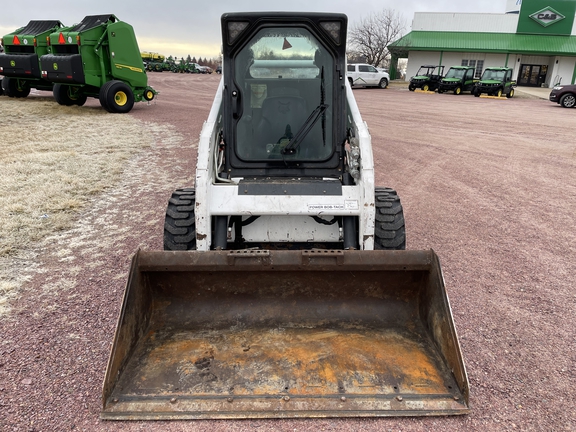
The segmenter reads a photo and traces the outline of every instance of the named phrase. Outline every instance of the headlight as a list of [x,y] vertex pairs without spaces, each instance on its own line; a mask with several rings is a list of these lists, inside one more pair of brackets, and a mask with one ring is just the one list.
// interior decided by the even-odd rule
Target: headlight
[[560,90],[564,87],[562,86],[557,86],[553,87],[553,90]]

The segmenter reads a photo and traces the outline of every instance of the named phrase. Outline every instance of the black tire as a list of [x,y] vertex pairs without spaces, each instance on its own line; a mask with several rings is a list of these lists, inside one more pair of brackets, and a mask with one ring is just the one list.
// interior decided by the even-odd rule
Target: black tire
[[353,82],[352,78],[348,78],[348,80],[351,88],[352,86],[353,88]]
[[100,88],[99,93],[99,100],[101,105],[106,111],[110,111],[107,102],[106,98],[106,94],[109,88],[113,81],[108,81]]
[[475,97],[480,97],[481,93],[482,92],[480,92],[477,90],[473,93]]
[[379,83],[379,87],[382,89],[386,89],[388,86],[388,80],[386,78],[382,78]]
[[143,93],[143,97],[146,101],[150,101],[154,99],[155,94],[154,93],[151,89],[145,89]]
[[77,91],[73,91],[74,87],[58,83],[53,86],[53,94],[55,99],[60,105],[69,106],[76,105],[80,106],[84,105],[87,99],[87,96]]
[[462,88],[459,86],[457,86],[454,90],[454,95],[460,95],[462,92]]
[[106,101],[107,110],[111,113],[128,113],[133,108],[134,102],[134,96],[131,88],[125,83],[114,79],[107,88],[104,96]]
[[576,104],[576,95],[572,93],[568,93],[564,95],[563,95],[560,100],[559,102],[562,107],[567,108],[573,108]]
[[375,222],[374,250],[402,250],[406,249],[406,243],[405,224],[402,206],[399,198],[397,194],[393,189],[380,187],[375,187],[375,211],[376,209]]
[[178,189],[174,192],[169,200],[166,212],[164,230],[164,250],[170,251],[185,250],[196,250],[196,240],[195,217],[194,209],[195,205],[195,188],[185,188],[183,189]]
[[4,77],[2,81],[2,87],[5,94],[10,97],[21,98],[27,97],[30,92],[30,87],[23,83],[20,87],[18,81],[16,78],[8,77]]
[[2,86],[2,81],[3,81],[0,77],[0,95],[3,95],[4,93]]
[[430,88],[429,84],[423,84],[421,88],[422,90],[422,91],[426,92],[430,90]]
[[512,98],[514,96],[515,92],[513,88],[511,88],[509,92],[506,96],[508,98]]
[[440,88],[438,88],[438,93],[440,94],[445,93],[443,92],[445,91]]
[[408,87],[409,91],[414,91],[415,89],[415,87],[411,84],[410,83]]
[[501,97],[503,92],[501,88],[499,88],[494,94],[495,96],[499,98]]

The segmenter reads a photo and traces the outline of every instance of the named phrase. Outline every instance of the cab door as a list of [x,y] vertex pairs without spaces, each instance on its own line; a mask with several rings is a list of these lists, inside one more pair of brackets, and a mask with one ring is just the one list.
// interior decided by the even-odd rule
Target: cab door
[[469,68],[471,69],[466,70],[463,81],[463,91],[471,91],[473,86],[474,86],[474,75],[475,71],[473,68]]

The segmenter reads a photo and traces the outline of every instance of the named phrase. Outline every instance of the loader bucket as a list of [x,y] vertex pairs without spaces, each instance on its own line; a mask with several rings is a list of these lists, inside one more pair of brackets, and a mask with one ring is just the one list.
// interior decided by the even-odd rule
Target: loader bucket
[[416,416],[464,414],[469,411],[469,386],[438,259],[434,251],[248,251],[137,252],[134,257],[103,388],[103,419],[167,419]]

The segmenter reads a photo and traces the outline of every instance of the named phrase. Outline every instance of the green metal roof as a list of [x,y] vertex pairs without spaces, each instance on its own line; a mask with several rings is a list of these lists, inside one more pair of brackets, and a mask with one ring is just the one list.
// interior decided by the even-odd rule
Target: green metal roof
[[389,45],[389,50],[394,54],[401,56],[409,51],[449,51],[511,53],[541,55],[551,55],[576,56],[576,36],[556,36],[496,33],[461,32],[413,31]]

